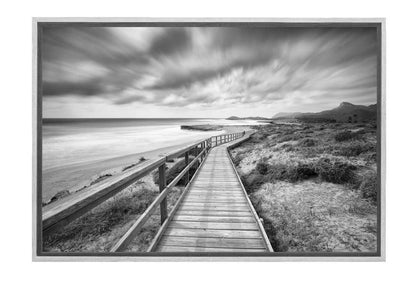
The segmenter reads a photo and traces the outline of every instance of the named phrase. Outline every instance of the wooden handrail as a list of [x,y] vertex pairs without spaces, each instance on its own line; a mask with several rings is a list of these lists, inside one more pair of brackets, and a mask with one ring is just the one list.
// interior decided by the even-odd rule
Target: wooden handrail
[[[206,147],[198,156],[194,158],[194,160],[189,163],[179,175],[175,177],[175,178],[156,198],[153,202],[146,210],[136,221],[111,250],[111,252],[118,252],[124,250],[137,234],[141,228],[156,209],[157,205],[165,199],[170,189],[178,183],[179,181],[185,174],[196,162],[199,158],[203,156],[206,149]],[[163,219],[162,223],[165,221]]]
[[[162,180],[159,178],[160,187],[160,194],[144,213],[148,212],[153,204],[158,205],[162,202],[161,223],[166,219],[166,202],[164,194],[167,194],[171,186],[176,185],[179,180],[184,176],[200,157],[205,157],[211,148],[219,145],[225,142],[226,140],[231,141],[244,136],[245,132],[241,132],[230,134],[224,134],[207,138],[194,143],[138,167],[134,167],[130,170],[118,176],[115,176],[103,182],[98,183],[84,190],[52,203],[42,208],[42,225],[43,235],[47,235],[57,229],[67,224],[86,213],[103,202],[121,191],[136,181],[158,168],[159,168],[159,177],[163,176]],[[185,162],[191,150],[201,145],[202,150],[196,158],[186,166],[178,176],[165,188],[163,182],[164,167],[169,160],[174,159],[185,154]]]

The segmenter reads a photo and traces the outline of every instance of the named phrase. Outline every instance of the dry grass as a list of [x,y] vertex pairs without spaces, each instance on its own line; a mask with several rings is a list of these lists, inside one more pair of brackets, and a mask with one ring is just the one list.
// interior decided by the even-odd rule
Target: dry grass
[[[148,175],[115,196],[109,199],[92,210],[44,240],[44,251],[55,252],[108,252],[112,247],[127,231],[134,222],[147,208],[154,200],[158,193],[158,186],[154,184],[152,175]],[[141,251],[146,251],[160,226],[160,214],[158,209],[149,219],[131,244],[128,250]],[[177,186],[172,189],[168,196],[168,210],[172,209],[183,190],[183,186]]]
[[323,123],[296,126],[282,124],[259,127],[251,139],[240,146],[233,149],[231,153],[242,179],[259,215],[263,218],[266,231],[276,251],[374,251],[376,246],[376,203],[377,198],[376,165],[376,129],[374,124],[356,124]]
[[250,195],[252,201],[259,215],[262,219],[267,233],[275,251],[298,251],[307,252],[311,251],[328,252],[334,252],[375,251],[376,239],[376,215],[374,206],[366,200],[362,199],[358,193],[337,184],[325,183],[319,183],[312,181],[305,181],[293,184],[281,182],[263,184],[261,188]]

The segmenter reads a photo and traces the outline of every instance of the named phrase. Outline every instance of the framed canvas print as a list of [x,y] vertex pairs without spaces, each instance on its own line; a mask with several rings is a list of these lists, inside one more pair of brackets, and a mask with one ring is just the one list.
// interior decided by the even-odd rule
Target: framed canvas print
[[299,260],[384,260],[384,23],[383,19],[175,19],[85,18],[77,19],[39,18],[33,21],[34,47],[34,109],[33,254],[34,260],[256,260],[260,261]]

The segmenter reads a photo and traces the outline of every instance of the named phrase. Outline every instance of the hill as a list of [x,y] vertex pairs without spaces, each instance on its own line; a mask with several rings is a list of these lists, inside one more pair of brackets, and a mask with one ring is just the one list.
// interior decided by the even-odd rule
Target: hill
[[342,102],[339,106],[333,109],[319,112],[315,113],[289,113],[286,115],[282,115],[282,113],[279,113],[274,116],[281,116],[283,117],[274,117],[274,119],[296,118],[296,119],[307,122],[319,122],[323,121],[330,122],[342,122],[351,123],[362,122],[375,121],[377,118],[377,108],[376,104],[371,105],[367,106],[361,105],[355,105],[351,103],[346,102]]

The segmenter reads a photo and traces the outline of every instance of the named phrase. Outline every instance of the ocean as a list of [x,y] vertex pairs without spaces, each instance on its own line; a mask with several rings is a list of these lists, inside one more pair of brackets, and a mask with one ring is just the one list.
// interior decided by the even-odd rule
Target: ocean
[[188,143],[211,136],[224,133],[224,131],[210,131],[206,132],[200,131],[181,130],[180,125],[214,124],[231,125],[250,125],[259,124],[255,121],[249,120],[203,119],[170,119],[44,119],[42,129],[42,165],[43,171],[75,164],[80,164],[103,160],[135,153],[140,153],[165,147]]

